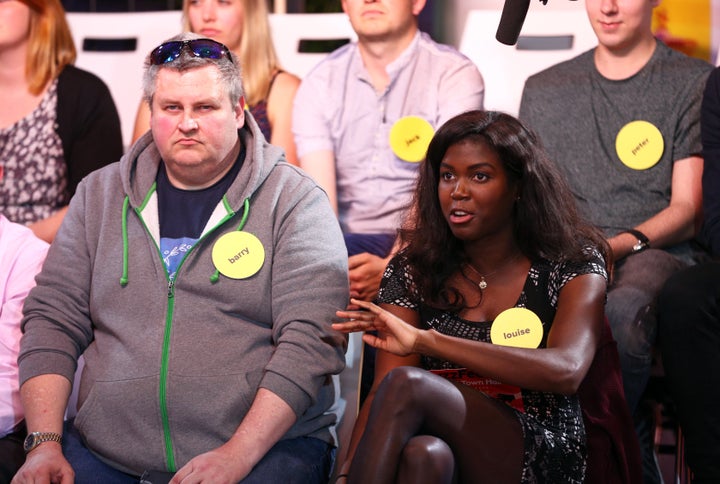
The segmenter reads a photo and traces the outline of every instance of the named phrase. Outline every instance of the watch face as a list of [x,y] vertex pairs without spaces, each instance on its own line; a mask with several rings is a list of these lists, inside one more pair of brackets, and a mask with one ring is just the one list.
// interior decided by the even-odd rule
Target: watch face
[[27,452],[33,448],[35,444],[36,439],[36,435],[32,433],[27,435],[24,442],[24,450]]

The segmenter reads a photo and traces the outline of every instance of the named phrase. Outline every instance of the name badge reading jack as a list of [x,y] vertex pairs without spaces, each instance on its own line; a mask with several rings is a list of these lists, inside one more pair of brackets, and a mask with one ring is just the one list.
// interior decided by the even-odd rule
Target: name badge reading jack
[[258,238],[254,235],[250,233],[242,231],[235,231],[224,235],[217,240],[213,247],[212,254],[213,263],[218,271],[225,276],[234,279],[245,279],[257,273],[263,265],[265,256],[264,248]]
[[536,348],[540,345],[543,335],[543,327],[540,318],[533,312],[525,308],[516,308],[518,307],[505,310],[497,316],[491,327],[491,339],[492,343],[497,345],[527,348]]
[[641,120],[636,120],[625,125],[618,133],[616,139],[616,152],[622,163],[634,170],[645,170],[650,168],[659,162],[664,151],[664,142],[662,134],[658,128],[650,122]]
[[425,158],[428,146],[434,134],[434,130],[431,124],[426,120],[417,116],[405,116],[395,122],[390,131],[389,136],[389,144],[394,154],[399,158],[408,162],[420,162]]

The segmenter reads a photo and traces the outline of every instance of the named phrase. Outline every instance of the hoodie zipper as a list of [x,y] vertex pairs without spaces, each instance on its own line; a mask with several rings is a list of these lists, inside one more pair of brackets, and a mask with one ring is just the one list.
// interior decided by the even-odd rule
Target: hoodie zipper
[[[236,214],[231,208],[223,195],[223,204],[229,212],[211,229],[201,236],[185,254],[178,265],[174,279],[170,279],[166,266],[164,271],[167,282],[167,297],[168,301],[163,339],[161,360],[160,377],[158,394],[159,400],[167,466],[170,472],[177,472],[168,414],[167,393],[170,341],[175,301],[175,282],[178,278],[182,267],[186,259],[201,242],[218,229]],[[164,263],[158,241],[155,241],[142,216],[140,209],[134,209],[148,234],[154,242],[162,264]],[[248,211],[246,202],[246,206],[243,223]]]

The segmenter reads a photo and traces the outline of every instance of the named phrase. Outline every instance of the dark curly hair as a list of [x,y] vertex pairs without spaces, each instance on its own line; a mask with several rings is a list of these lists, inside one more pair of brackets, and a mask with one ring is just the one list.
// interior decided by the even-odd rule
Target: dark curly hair
[[588,261],[592,256],[587,249],[591,246],[597,248],[609,264],[609,248],[601,231],[579,216],[570,188],[554,164],[547,156],[537,135],[512,116],[500,112],[482,111],[469,111],[448,120],[435,134],[428,147],[426,158],[421,167],[409,220],[399,232],[403,248],[400,254],[407,265],[419,295],[429,306],[458,311],[465,307],[464,301],[456,289],[447,285],[448,278],[462,269],[468,260],[463,243],[453,235],[442,213],[438,197],[439,167],[448,149],[455,144],[468,140],[484,143],[496,152],[510,181],[518,184],[520,197],[514,209],[514,238],[522,253],[531,260],[546,259],[556,261]]

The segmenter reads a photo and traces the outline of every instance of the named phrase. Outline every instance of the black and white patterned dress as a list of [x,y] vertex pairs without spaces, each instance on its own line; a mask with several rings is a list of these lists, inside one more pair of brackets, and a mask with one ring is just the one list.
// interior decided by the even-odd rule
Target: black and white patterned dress
[[[521,410],[510,402],[503,400],[511,405],[522,426],[524,438],[524,456],[522,482],[580,483],[584,480],[586,453],[586,438],[579,401],[576,395],[569,396],[523,389],[518,389]],[[412,287],[412,281],[400,257],[395,257],[385,271],[377,302],[408,308],[419,312],[422,328],[433,329],[443,334],[491,343],[490,330],[492,322],[474,322],[465,320],[450,312],[433,309],[423,304]],[[543,337],[539,347],[546,347],[547,337],[555,315],[559,293],[564,285],[578,275],[589,274],[599,274],[607,277],[604,261],[597,253],[592,262],[584,263],[555,263],[543,260],[533,262],[519,299],[514,306],[530,309],[539,317],[543,325]],[[459,368],[450,362],[422,356],[422,367],[428,370],[446,370]]]
[[0,212],[13,222],[26,224],[47,218],[60,208],[68,204],[70,197],[68,189],[68,169],[64,157],[62,142],[56,131],[57,87],[58,80],[54,80],[48,89],[37,108],[25,117],[8,127],[0,130],[0,162],[4,168],[4,175],[0,185]]

